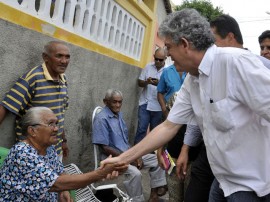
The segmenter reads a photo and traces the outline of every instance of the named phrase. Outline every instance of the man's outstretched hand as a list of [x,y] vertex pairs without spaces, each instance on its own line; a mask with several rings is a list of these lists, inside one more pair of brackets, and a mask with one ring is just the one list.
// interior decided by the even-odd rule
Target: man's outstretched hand
[[128,166],[129,165],[123,162],[120,162],[120,158],[118,157],[114,157],[113,159],[110,155],[109,157],[102,161],[101,161],[99,169],[104,170],[102,171],[108,172],[106,179],[112,179],[118,176],[118,174],[122,174],[123,173],[127,170]]

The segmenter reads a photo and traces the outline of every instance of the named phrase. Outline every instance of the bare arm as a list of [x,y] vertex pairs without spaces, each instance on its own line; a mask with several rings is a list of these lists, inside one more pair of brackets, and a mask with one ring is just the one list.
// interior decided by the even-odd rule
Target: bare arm
[[187,128],[184,139],[184,143],[181,149],[181,151],[176,163],[177,169],[177,176],[182,180],[185,178],[187,170],[188,159],[189,149],[190,146],[196,146],[200,143],[202,142],[202,135],[199,127],[195,125],[188,125]]
[[149,78],[146,80],[142,80],[138,79],[138,86],[141,87],[145,87],[150,83],[151,79],[151,77],[149,80]]
[[176,124],[166,120],[161,124],[153,129],[144,139],[134,146],[119,156],[114,158],[109,159],[105,159],[105,160],[101,162],[101,167],[108,163],[129,163],[148,153],[153,151],[158,148],[162,146],[173,138],[182,125]]
[[[100,145],[102,149],[102,151],[105,155],[109,156],[110,155],[113,157],[119,156],[119,155],[124,152],[122,152],[116,149],[106,145]],[[141,158],[137,159],[135,161],[131,162],[132,165],[138,167],[136,168],[141,169],[143,166],[143,162]]]
[[1,105],[0,106],[0,125],[6,116],[8,112],[8,110],[4,107]]
[[168,114],[168,111],[166,107],[166,102],[165,101],[164,94],[163,94],[159,92],[158,91],[157,98],[162,110],[162,112],[165,118],[167,118]]
[[62,144],[63,156],[65,158],[67,158],[69,154],[69,149],[67,143],[66,135],[65,134],[65,129],[62,134],[62,138],[63,140]]
[[113,173],[113,171],[117,170],[121,171],[127,168],[127,166],[122,164],[123,165],[117,164],[107,164],[106,166],[101,169],[98,169],[94,171],[83,174],[71,175],[63,174],[59,176],[49,191],[52,192],[60,192],[62,191],[75,189],[82,188],[92,183],[102,179],[106,178],[108,174]]
[[108,156],[111,155],[113,156],[111,157],[114,157],[119,156],[122,152],[116,149],[106,145],[100,145],[103,153]]

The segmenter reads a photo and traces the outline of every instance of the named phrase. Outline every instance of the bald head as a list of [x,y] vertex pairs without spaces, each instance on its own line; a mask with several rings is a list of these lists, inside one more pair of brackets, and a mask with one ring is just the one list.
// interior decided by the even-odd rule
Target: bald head
[[166,50],[163,48],[160,48],[156,49],[154,56],[155,61],[155,65],[158,70],[162,68],[163,67],[164,67],[167,54]]

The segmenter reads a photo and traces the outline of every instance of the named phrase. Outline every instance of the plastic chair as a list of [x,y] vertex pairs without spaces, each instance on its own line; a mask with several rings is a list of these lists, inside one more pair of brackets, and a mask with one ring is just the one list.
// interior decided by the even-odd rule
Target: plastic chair
[[[85,186],[87,187],[75,190],[75,197],[77,202],[101,202],[94,194],[90,187],[89,186]],[[71,175],[74,174],[82,174],[82,173],[78,167],[74,164],[72,163],[65,166],[64,165],[64,169],[66,173]],[[112,202],[119,202],[119,201],[118,197],[117,199]]]
[[9,152],[9,149],[2,147],[0,147],[0,167],[1,167],[5,159]]
[[[93,144],[94,149],[94,153],[95,167],[95,171],[99,166],[99,162],[101,161],[100,154],[99,146],[95,144]],[[92,114],[92,129],[93,127],[94,119],[97,114],[102,110],[102,107],[98,106],[94,109],[94,110]]]
[[[118,188],[117,184],[113,184],[101,185],[96,187],[95,188],[94,183],[91,184],[92,189],[96,191],[108,189],[112,189],[116,191],[120,197],[120,200],[124,202],[131,202],[132,200],[129,196],[120,189]],[[93,143],[94,151],[95,169],[95,170],[98,169],[99,165],[99,163],[101,159],[100,149],[98,145],[94,144]],[[102,107],[98,106],[94,109],[94,110],[92,114],[92,129],[93,127],[94,119],[97,114],[102,110]]]

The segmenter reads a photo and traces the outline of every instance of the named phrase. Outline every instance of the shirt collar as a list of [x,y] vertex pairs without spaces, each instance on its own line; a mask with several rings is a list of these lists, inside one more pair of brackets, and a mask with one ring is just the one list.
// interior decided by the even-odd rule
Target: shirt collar
[[115,114],[106,106],[104,107],[107,113],[109,118],[117,118],[121,116],[121,112],[118,113],[118,115]]
[[155,65],[155,62],[152,62],[151,65],[158,71],[156,72],[160,72],[164,69],[165,65],[161,68],[158,70],[157,69]]
[[[42,66],[44,75],[46,80],[49,80],[54,81],[49,72],[47,68],[45,63],[43,63]],[[60,82],[65,83],[66,81],[65,77],[64,79],[64,74],[60,74],[59,77],[60,75]]]
[[204,55],[202,60],[198,68],[200,74],[202,74],[202,73],[208,76],[209,76],[212,66],[213,61],[215,56],[216,50],[217,52],[217,46],[215,45],[213,45],[209,48],[208,48]]

